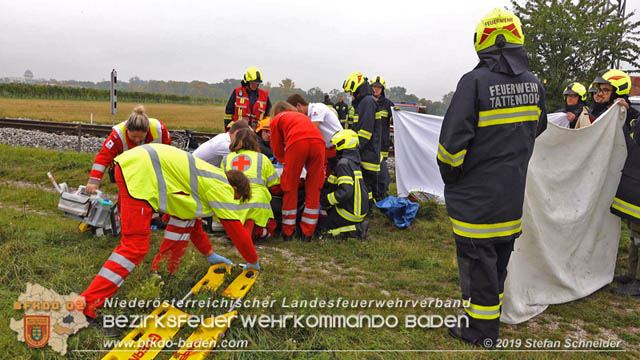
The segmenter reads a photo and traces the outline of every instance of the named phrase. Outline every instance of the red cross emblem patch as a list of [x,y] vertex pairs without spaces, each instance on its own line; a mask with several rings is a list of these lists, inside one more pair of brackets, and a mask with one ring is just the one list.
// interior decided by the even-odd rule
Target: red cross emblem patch
[[251,167],[252,162],[250,157],[246,155],[242,154],[235,156],[232,160],[231,165],[233,170],[237,170],[238,171],[243,172],[247,170]]

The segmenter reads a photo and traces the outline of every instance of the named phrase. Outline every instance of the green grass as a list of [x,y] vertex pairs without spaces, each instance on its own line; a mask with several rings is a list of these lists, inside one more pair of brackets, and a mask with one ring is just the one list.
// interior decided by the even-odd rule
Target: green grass
[[[283,308],[280,302],[304,299],[400,299],[413,300],[436,298],[456,300],[460,297],[455,248],[445,211],[442,205],[423,204],[423,209],[409,229],[399,230],[388,220],[379,215],[374,220],[367,241],[323,239],[310,244],[296,241],[287,244],[276,238],[256,244],[263,271],[247,299],[276,299],[276,307],[239,309],[241,315],[258,314],[281,315],[291,314],[363,314],[395,315],[402,319],[407,315],[460,314],[461,309],[413,308],[300,309]],[[84,290],[120,240],[109,236],[99,237],[77,231],[77,222],[63,217],[57,209],[57,194],[39,189],[32,184],[51,188],[45,172],[52,171],[58,180],[74,187],[85,183],[93,160],[92,155],[13,147],[0,145],[0,228],[0,349],[4,350],[4,359],[63,359],[49,348],[33,349],[16,340],[16,335],[9,327],[9,318],[21,319],[25,312],[13,310],[12,303],[25,290],[27,282],[38,283],[63,295]],[[501,352],[386,353],[374,352],[337,353],[328,352],[218,353],[208,358],[313,358],[326,359],[347,358],[366,359],[463,358],[500,359],[525,358],[543,359],[560,357],[574,359],[601,357],[637,358],[640,354],[640,312],[637,299],[617,297],[609,293],[609,286],[591,295],[570,303],[551,306],[541,315],[526,323],[518,325],[502,325],[501,337],[511,339],[564,340],[568,335],[583,334],[588,340],[615,336],[624,342],[625,353],[533,353]],[[226,339],[249,340],[248,350],[362,350],[385,349],[476,350],[449,337],[443,328],[432,329],[406,328],[402,322],[396,328],[332,329],[294,328],[290,322],[287,328],[243,328],[238,320],[227,333]],[[152,260],[158,250],[163,233],[153,230],[149,253],[116,294],[120,299],[182,298],[209,268],[206,260],[190,244],[179,271],[173,277],[161,270],[161,279],[153,276],[150,270]],[[100,359],[105,353],[83,353],[70,351],[74,349],[101,349],[104,339],[96,328],[88,327],[69,339],[67,359]],[[243,261],[229,241],[212,236],[215,251],[238,263]],[[628,233],[625,227],[620,247],[617,273],[624,271],[627,259]],[[151,309],[104,309],[103,314],[147,314]],[[188,313],[206,316],[223,313],[226,309],[189,308]],[[201,292],[194,299],[220,298],[219,293]],[[111,194],[116,195],[116,187],[105,179],[102,189]],[[185,325],[174,338],[186,338],[192,330]],[[223,289],[241,271],[235,267],[232,276],[227,276]],[[163,352],[156,359],[168,359],[172,352]]]

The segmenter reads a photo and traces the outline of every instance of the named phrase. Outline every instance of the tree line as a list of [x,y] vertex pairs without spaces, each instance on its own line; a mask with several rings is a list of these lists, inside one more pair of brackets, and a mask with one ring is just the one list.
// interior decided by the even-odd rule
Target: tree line
[[562,107],[564,102],[562,94],[566,86],[572,82],[580,82],[588,88],[598,71],[611,68],[618,68],[630,74],[637,73],[640,66],[638,55],[640,51],[640,22],[632,20],[636,11],[625,11],[626,0],[593,1],[586,0],[511,0],[514,12],[521,20],[525,37],[525,47],[531,62],[530,71],[539,77],[545,86],[547,108],[551,111]]
[[[14,83],[0,83],[0,97],[17,98],[61,99],[67,100],[110,101],[110,96],[109,90],[104,90],[92,88],[71,87],[67,86]],[[164,94],[136,91],[117,91],[117,100],[123,102],[158,103],[189,104],[199,105],[206,104],[215,104],[219,105],[223,104],[222,100],[204,97],[184,96],[172,94]]]
[[[119,81],[117,85],[119,101],[166,103],[204,104],[214,104],[225,105],[232,91],[240,85],[240,79],[226,79],[217,83],[208,83],[200,81],[183,82],[177,81],[143,80],[136,76],[126,81]],[[33,84],[2,83],[0,78],[0,96],[7,97],[42,98],[109,101],[109,95],[110,81],[97,82],[69,80],[59,81],[54,79],[46,80],[32,80]],[[292,79],[286,78],[275,85],[268,81],[262,84],[263,88],[269,92],[272,103],[285,100],[294,93],[301,94],[310,102],[323,102],[325,94],[329,94],[333,102],[337,102],[338,96],[344,96],[345,102],[350,103],[350,96],[337,88],[327,92],[318,87],[313,87],[306,91],[298,87]],[[414,102],[427,107],[427,112],[431,114],[443,115],[447,107],[453,92],[445,95],[441,101],[431,101],[408,93],[404,87],[394,86],[386,90],[387,97],[395,101]]]

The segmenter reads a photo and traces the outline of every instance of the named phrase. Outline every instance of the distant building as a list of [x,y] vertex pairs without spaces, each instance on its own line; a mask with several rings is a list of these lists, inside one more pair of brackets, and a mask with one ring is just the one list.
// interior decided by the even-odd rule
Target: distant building
[[640,76],[631,76],[632,84],[632,86],[630,92],[630,96],[640,96]]
[[33,80],[34,76],[32,71],[28,70],[26,70],[24,74],[25,82],[31,82]]

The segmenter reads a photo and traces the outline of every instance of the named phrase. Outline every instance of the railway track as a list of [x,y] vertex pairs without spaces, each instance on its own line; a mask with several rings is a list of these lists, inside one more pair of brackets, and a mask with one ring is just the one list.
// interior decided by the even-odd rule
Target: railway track
[[[109,125],[105,125],[81,123],[69,123],[49,121],[25,119],[5,118],[0,118],[0,128],[14,128],[30,130],[37,130],[45,132],[69,135],[76,135],[79,139],[83,136],[93,136],[106,138],[110,133],[113,127]],[[171,134],[174,145],[184,149],[184,143],[187,139],[186,130],[169,130]],[[217,133],[209,133],[192,131],[192,137],[200,144],[217,135]],[[393,148],[388,151],[393,157]]]
[[[48,121],[24,119],[4,118],[0,118],[0,127],[7,128],[14,128],[30,130],[37,130],[45,132],[82,136],[88,136],[107,137],[113,128],[109,125],[105,125],[81,123],[69,123]],[[204,142],[218,134],[216,133],[195,132],[192,132],[194,138],[200,143]],[[170,130],[172,137],[180,138],[184,138],[186,135],[184,130]]]

